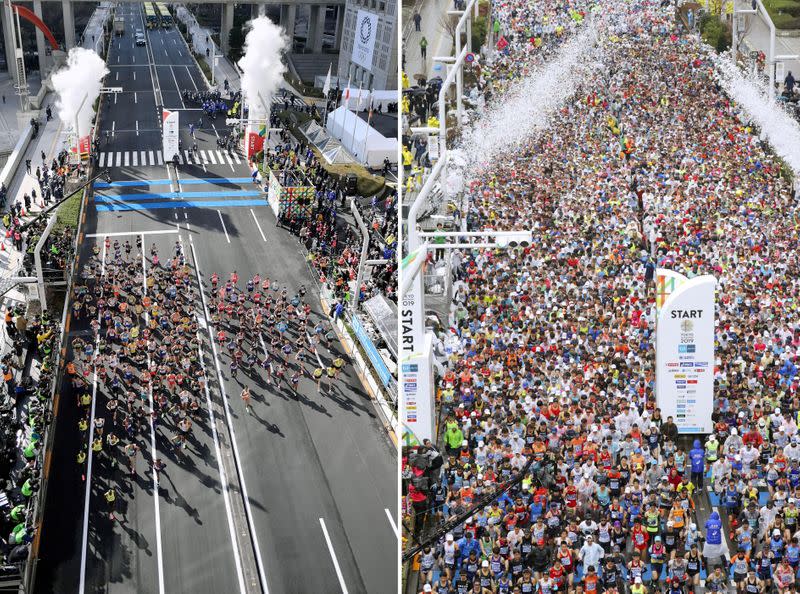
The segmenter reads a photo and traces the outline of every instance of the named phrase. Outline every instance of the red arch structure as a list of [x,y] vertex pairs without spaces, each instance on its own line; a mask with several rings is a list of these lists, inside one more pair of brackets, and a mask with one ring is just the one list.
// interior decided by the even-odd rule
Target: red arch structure
[[11,5],[14,11],[18,13],[20,17],[32,23],[43,33],[50,43],[52,49],[59,49],[59,46],[55,38],[50,30],[38,16],[29,9],[23,6],[17,5]]

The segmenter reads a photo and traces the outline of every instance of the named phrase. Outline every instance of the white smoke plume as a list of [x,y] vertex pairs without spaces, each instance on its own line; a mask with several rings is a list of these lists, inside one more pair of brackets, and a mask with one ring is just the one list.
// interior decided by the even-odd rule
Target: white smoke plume
[[587,26],[577,35],[562,46],[552,60],[520,82],[497,104],[479,116],[472,127],[465,132],[463,147],[468,162],[488,162],[500,153],[513,148],[549,126],[551,119],[575,91],[581,76],[576,70],[589,64],[589,57],[596,47],[597,33],[591,26]]
[[66,66],[52,76],[52,82],[54,89],[58,95],[56,106],[61,119],[68,127],[73,127],[77,118],[80,134],[84,136],[89,134],[94,103],[100,93],[103,77],[109,72],[103,60],[94,51],[76,47],[70,50]]
[[272,22],[269,18],[262,16],[249,22],[249,30],[245,38],[244,55],[237,63],[243,72],[241,79],[241,87],[252,118],[265,118],[273,95],[280,86],[286,68],[281,59],[288,45],[288,39],[282,28]]
[[776,152],[796,174],[800,176],[800,124],[770,99],[767,86],[745,74],[726,56],[715,55],[712,51],[712,59],[715,63],[718,80],[727,93],[760,128],[762,138],[766,138]]

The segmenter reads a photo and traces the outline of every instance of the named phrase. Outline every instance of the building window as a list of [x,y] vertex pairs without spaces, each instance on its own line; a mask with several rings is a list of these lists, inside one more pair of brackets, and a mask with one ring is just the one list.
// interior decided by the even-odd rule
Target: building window
[[379,3],[379,9],[381,12],[385,12],[386,10],[386,3],[382,1],[380,2]]

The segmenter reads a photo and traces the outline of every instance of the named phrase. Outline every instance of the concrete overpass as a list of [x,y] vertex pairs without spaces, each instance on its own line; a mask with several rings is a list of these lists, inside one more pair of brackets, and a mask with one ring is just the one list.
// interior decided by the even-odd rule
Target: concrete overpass
[[[325,9],[329,6],[339,6],[336,27],[335,45],[338,49],[341,42],[341,34],[344,15],[344,1],[318,0],[306,0],[291,2],[276,0],[267,0],[252,4],[253,17],[265,14],[267,5],[280,6],[280,23],[291,34],[294,30],[297,6],[308,5],[311,9],[306,47],[314,53],[319,53],[322,49]],[[75,24],[73,6],[73,2],[87,2],[92,0],[32,0],[34,15],[42,19],[42,2],[62,4],[65,47],[66,51],[76,46]],[[9,9],[4,6],[0,13],[9,74],[17,80],[17,65],[14,59],[15,53],[13,24],[9,16]],[[220,45],[223,51],[227,52],[229,48],[229,32],[233,26],[234,18],[234,3],[224,0],[201,0],[204,4],[222,4],[222,11],[220,27]],[[40,71],[44,73],[47,48],[45,37],[37,28],[36,33],[37,50],[39,57]],[[142,3],[141,0],[117,0],[117,3]],[[30,2],[15,2],[13,4],[26,5]]]

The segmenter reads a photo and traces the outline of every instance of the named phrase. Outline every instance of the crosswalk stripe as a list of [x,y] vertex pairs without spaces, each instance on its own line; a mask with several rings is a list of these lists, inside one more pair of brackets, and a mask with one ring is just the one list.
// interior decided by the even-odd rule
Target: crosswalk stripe
[[154,154],[152,150],[150,151],[148,151],[149,163],[149,165],[155,165]]
[[148,165],[147,164],[146,155],[146,151],[141,151],[140,154],[140,162],[142,166]]
[[137,151],[133,151],[132,154],[132,165],[133,167],[137,167],[138,165],[138,155]]
[[118,151],[117,153],[116,151],[116,167],[120,167],[121,166],[122,158],[122,153]]
[[228,164],[232,166],[233,164],[231,158],[229,154],[225,153],[224,155],[226,159],[228,162]]
[[162,151],[157,151],[156,156],[157,156],[157,160],[159,165],[163,165]]
[[128,151],[125,151],[124,154],[124,166],[127,167],[129,166],[130,160],[130,155]]
[[101,152],[100,155],[99,163],[99,167],[104,167],[105,160],[106,154],[105,152]]
[[184,162],[187,163],[191,163],[191,161],[188,150],[184,150],[185,159]]
[[235,153],[234,152],[233,157],[237,164],[241,164],[240,157],[239,159],[238,153]]
[[214,152],[216,151],[210,150],[208,152],[209,158],[212,164],[217,164],[216,157],[215,159]]

